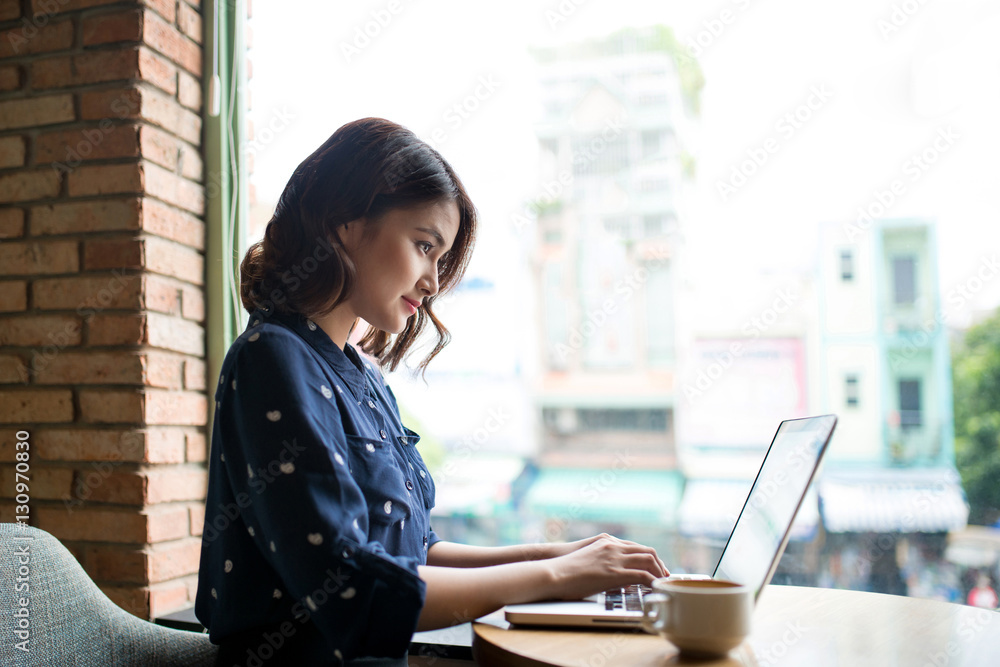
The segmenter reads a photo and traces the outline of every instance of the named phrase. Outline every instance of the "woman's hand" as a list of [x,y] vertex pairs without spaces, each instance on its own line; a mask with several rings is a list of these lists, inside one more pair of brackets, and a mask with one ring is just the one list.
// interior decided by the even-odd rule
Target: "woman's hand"
[[654,579],[670,575],[668,570],[653,549],[633,542],[618,539],[606,533],[589,538],[570,543],[549,546],[565,552],[556,556],[548,563],[553,575],[551,596],[557,599],[580,599],[610,588],[633,584],[650,585]]

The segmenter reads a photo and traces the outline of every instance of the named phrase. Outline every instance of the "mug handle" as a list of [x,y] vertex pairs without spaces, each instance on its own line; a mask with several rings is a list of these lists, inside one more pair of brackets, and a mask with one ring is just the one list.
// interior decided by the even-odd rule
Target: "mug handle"
[[652,634],[660,635],[665,631],[668,614],[669,604],[671,600],[670,596],[662,593],[647,594],[643,597],[642,626],[645,631]]

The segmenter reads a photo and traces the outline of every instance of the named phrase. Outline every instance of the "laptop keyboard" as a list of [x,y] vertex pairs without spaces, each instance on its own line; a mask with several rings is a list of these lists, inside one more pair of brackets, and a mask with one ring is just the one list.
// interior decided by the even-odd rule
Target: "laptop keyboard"
[[632,585],[605,591],[605,609],[609,611],[615,610],[636,611],[642,611],[642,599],[644,595],[651,592],[651,588],[643,585]]

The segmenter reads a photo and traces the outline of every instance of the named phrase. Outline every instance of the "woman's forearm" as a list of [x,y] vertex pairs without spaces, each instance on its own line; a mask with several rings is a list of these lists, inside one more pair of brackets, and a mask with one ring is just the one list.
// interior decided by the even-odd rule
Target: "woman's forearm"
[[516,604],[542,599],[549,596],[557,577],[549,561],[538,561],[510,563],[485,567],[458,568],[430,566],[419,566],[419,575],[426,583],[426,598],[417,627],[418,631],[432,630],[468,622],[494,611],[508,604]]
[[545,559],[558,555],[551,544],[531,544],[489,547],[475,546],[443,541],[439,541],[430,547],[427,557],[427,564],[432,566],[454,568],[474,568]]

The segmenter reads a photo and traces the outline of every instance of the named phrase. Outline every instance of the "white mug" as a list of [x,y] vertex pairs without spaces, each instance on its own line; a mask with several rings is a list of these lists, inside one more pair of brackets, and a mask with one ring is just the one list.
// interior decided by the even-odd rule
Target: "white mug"
[[679,648],[682,654],[701,656],[720,656],[741,643],[750,632],[753,603],[753,592],[749,587],[728,581],[705,579],[677,579],[668,577],[655,580],[652,586],[653,592],[644,596],[642,625],[647,632],[662,636]]

